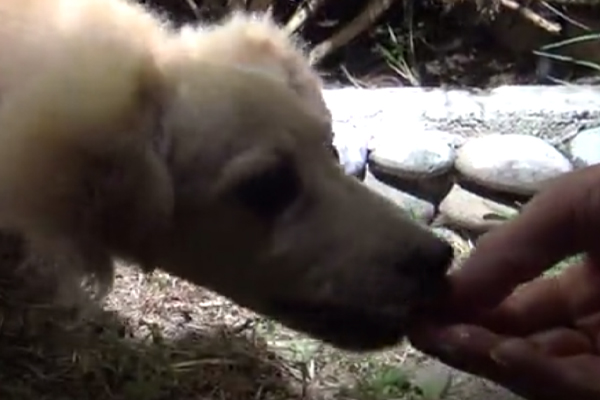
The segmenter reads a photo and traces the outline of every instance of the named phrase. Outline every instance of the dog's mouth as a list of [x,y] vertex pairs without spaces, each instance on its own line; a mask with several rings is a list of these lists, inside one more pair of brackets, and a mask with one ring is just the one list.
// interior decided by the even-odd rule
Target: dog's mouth
[[441,280],[418,286],[411,296],[407,296],[404,301],[383,304],[379,303],[371,304],[358,304],[311,300],[279,299],[270,303],[268,314],[292,329],[303,332],[322,341],[344,350],[361,352],[382,350],[396,345],[401,342],[413,322],[426,314],[436,314],[436,308],[449,292],[449,286],[447,282]]
[[399,309],[392,311],[382,311],[374,307],[358,307],[342,305],[326,305],[307,302],[287,301],[279,301],[271,307],[271,314],[289,327],[307,334],[341,349],[352,351],[374,351],[393,346],[402,340],[406,329],[406,324],[412,312],[408,309]]

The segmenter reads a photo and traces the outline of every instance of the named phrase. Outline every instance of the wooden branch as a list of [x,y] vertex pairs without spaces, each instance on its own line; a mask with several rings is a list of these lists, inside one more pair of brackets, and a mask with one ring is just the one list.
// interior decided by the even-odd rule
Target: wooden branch
[[332,52],[348,43],[361,33],[365,31],[386,11],[398,0],[370,0],[364,10],[347,25],[338,31],[330,38],[322,42],[313,48],[309,55],[309,59],[312,65],[317,64],[328,55]]
[[290,34],[296,32],[306,21],[310,17],[321,7],[329,0],[308,0],[303,5],[302,3],[291,17],[285,27],[286,31]]
[[555,34],[561,32],[561,27],[559,24],[549,21],[533,11],[529,8],[523,6],[514,0],[500,0],[501,5],[520,14],[521,16],[529,21],[535,25],[551,33]]
[[200,9],[194,0],[186,0],[186,3],[196,18],[196,19],[200,19],[201,17],[201,13]]

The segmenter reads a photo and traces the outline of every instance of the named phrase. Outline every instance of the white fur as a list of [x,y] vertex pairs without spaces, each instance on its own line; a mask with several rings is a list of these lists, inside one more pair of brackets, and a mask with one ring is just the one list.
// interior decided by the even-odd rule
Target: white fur
[[[126,0],[4,0],[0,6],[0,227],[23,235],[36,251],[59,261],[67,275],[71,270],[97,275],[105,288],[112,282],[112,261],[115,257],[128,258],[149,270],[156,266],[226,295],[239,303],[339,345],[352,348],[375,348],[393,342],[414,307],[435,293],[422,290],[441,282],[449,256],[447,245],[403,215],[397,207],[344,174],[328,150],[331,143],[331,117],[321,96],[319,75],[308,65],[300,47],[268,18],[237,14],[215,27],[185,27],[178,31],[143,7]],[[366,333],[347,324],[365,325]],[[280,201],[265,211],[260,205]],[[331,317],[342,322],[331,325]]]

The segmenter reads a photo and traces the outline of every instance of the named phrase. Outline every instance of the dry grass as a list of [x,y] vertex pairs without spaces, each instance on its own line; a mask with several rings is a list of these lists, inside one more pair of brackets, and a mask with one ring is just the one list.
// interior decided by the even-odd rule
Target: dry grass
[[78,314],[69,309],[44,306],[43,301],[53,283],[52,279],[35,279],[47,285],[33,288],[17,277],[0,277],[0,397],[26,400],[109,399],[180,399],[355,399],[364,400],[441,398],[449,383],[449,378],[436,376],[416,379],[412,373],[425,358],[407,345],[383,353],[362,355],[344,353],[259,317],[219,296],[159,271],[149,276],[142,275],[134,268],[119,266],[115,289],[101,307],[91,302]]

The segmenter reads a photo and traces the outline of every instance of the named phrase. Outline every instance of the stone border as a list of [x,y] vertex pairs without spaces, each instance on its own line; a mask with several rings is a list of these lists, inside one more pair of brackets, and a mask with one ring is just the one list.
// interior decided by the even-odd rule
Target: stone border
[[323,95],[334,116],[335,143],[346,171],[364,181],[366,185],[393,201],[417,219],[432,226],[452,229],[467,240],[480,235],[518,213],[519,206],[533,196],[548,180],[575,169],[600,162],[600,86],[504,86],[490,90],[454,90],[415,88],[378,89],[372,90],[348,88],[326,90]]
[[600,86],[504,86],[489,90],[446,90],[439,88],[395,88],[367,89],[345,88],[324,90],[324,97],[334,116],[336,123],[353,123],[383,130],[403,128],[408,124],[430,129],[439,129],[467,136],[478,135],[484,133],[526,133],[545,138],[553,139],[574,129],[596,124],[600,122]]

